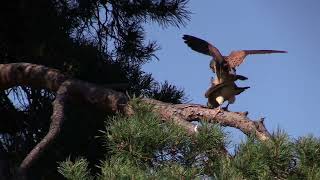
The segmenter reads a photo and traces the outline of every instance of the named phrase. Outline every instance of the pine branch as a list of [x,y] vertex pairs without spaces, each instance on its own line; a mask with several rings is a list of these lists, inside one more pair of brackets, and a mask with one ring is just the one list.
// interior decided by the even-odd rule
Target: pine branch
[[[129,100],[125,94],[89,83],[71,78],[64,75],[57,70],[39,65],[24,63],[13,63],[11,64],[0,64],[0,90],[7,89],[16,86],[28,86],[31,88],[39,88],[51,90],[57,94],[53,106],[53,114],[51,118],[50,130],[40,143],[36,145],[23,161],[20,166],[21,177],[29,169],[57,137],[59,135],[62,123],[65,119],[64,114],[64,105],[67,101],[72,101],[83,100],[107,112],[115,113],[120,112],[131,116],[134,112],[128,102]],[[221,124],[223,126],[228,126],[236,128],[248,135],[254,133],[259,140],[266,140],[270,138],[270,134],[265,127],[263,121],[254,121],[249,119],[245,113],[231,112],[224,112],[216,114],[217,109],[210,109],[202,105],[190,104],[171,104],[151,99],[141,99],[145,103],[153,105],[155,110],[164,121],[172,121],[186,129],[191,134],[195,134],[198,128],[189,121],[202,119],[207,121]],[[116,85],[109,85],[112,87],[116,87]]]
[[191,134],[196,132],[195,126],[191,126],[185,122],[189,122],[197,120],[205,120],[209,122],[222,124],[220,125],[224,126],[233,127],[238,129],[242,131],[245,135],[256,134],[257,138],[263,141],[270,138],[270,134],[266,128],[264,124],[264,120],[255,121],[251,120],[247,117],[247,113],[235,112],[230,112],[224,111],[215,115],[218,109],[210,109],[206,106],[195,104],[174,104],[166,103],[152,99],[143,99],[143,101],[147,103],[155,106],[155,110],[166,120],[172,120],[179,124],[181,123],[181,126],[184,126]]

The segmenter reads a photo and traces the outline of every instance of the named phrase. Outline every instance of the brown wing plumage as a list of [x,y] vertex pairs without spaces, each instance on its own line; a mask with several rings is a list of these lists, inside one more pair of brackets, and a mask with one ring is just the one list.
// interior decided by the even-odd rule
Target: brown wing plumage
[[189,35],[184,35],[183,38],[185,43],[193,50],[206,55],[212,56],[218,60],[219,62],[223,61],[223,57],[218,49],[214,46],[206,41],[196,37]]
[[223,83],[216,85],[212,85],[205,93],[205,97],[208,98],[214,94],[212,93],[215,93],[221,89],[222,88],[228,85],[227,83]]
[[232,51],[229,56],[225,57],[225,59],[228,63],[230,67],[230,68],[234,68],[240,65],[244,60],[247,55],[254,54],[262,54],[279,53],[287,53],[287,51],[271,50],[242,50],[238,51]]

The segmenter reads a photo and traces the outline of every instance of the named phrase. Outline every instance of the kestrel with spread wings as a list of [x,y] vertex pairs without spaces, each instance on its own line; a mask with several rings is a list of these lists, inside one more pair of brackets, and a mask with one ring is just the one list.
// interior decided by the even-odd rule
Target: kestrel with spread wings
[[183,38],[185,43],[193,50],[206,55],[212,56],[213,58],[210,63],[210,67],[216,75],[217,77],[217,84],[221,83],[226,80],[227,77],[228,79],[228,74],[235,74],[235,68],[239,66],[240,64],[244,62],[245,58],[248,55],[255,54],[259,54],[282,53],[287,53],[286,51],[274,50],[241,50],[233,51],[228,55],[230,56],[223,56],[217,48],[213,45],[204,40],[201,39],[190,35],[184,35]]

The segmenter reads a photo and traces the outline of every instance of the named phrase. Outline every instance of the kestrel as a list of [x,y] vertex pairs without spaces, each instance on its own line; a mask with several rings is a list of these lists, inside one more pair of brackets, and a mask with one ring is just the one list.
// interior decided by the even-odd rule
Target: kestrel
[[287,53],[286,51],[272,50],[243,50],[233,51],[228,55],[230,56],[223,56],[217,48],[211,44],[206,41],[196,37],[189,35],[184,35],[183,38],[185,43],[193,50],[206,55],[212,56],[213,58],[210,63],[210,67],[215,74],[216,72],[216,75],[218,83],[223,83],[226,79],[227,76],[228,78],[228,74],[235,74],[235,68],[245,61],[245,57],[248,55],[255,54],[259,54],[282,53]]
[[[208,97],[208,106],[211,108],[215,108],[219,107],[219,112],[221,109],[221,104],[222,106],[223,102],[228,101],[226,108],[230,105],[228,104],[233,104],[235,101],[235,96],[238,95],[250,87],[238,87],[235,83],[235,82],[238,78],[237,75],[233,75],[233,77],[232,81],[229,81],[215,85],[216,84],[212,84],[212,86],[206,91],[205,96],[207,99]],[[246,78],[243,76],[242,76],[242,77]]]

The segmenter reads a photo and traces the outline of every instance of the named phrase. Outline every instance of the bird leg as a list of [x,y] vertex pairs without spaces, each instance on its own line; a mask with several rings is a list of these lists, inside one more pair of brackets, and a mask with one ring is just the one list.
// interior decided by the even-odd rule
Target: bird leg
[[228,108],[228,107],[230,104],[228,101],[228,105],[227,103],[226,107],[222,108],[224,111],[229,111]]
[[216,101],[219,105],[217,112],[215,113],[213,117],[215,118],[216,117],[218,113],[222,112],[222,108],[221,107],[224,101],[224,97],[223,96],[220,96],[216,97],[215,101],[216,99]]
[[216,112],[213,116],[214,119],[219,113],[223,111],[223,108],[222,110],[221,106],[220,104]]

